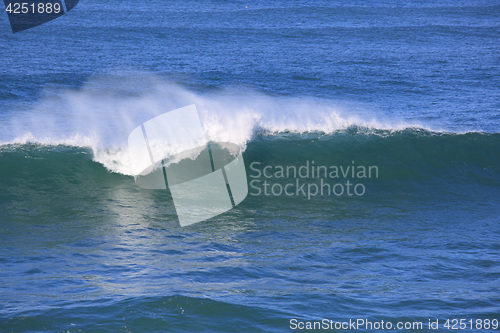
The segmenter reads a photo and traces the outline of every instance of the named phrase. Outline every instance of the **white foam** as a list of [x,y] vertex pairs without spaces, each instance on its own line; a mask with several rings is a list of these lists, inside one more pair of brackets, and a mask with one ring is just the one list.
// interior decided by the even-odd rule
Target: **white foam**
[[309,98],[273,97],[246,89],[236,88],[222,90],[216,93],[196,93],[171,82],[165,81],[153,75],[142,73],[136,73],[132,75],[102,76],[93,79],[80,89],[58,89],[48,90],[36,106],[28,110],[14,110],[14,116],[2,122],[2,133],[0,133],[0,143],[6,144],[31,142],[48,145],[68,145],[82,147],[90,147],[94,153],[94,160],[102,164],[111,171],[129,175],[133,174],[127,150],[127,138],[133,129],[148,120],[166,112],[192,104],[197,107],[206,137],[209,141],[232,142],[244,148],[254,134],[257,127],[273,133],[288,132],[302,133],[316,131],[331,133],[354,125],[369,128],[396,130],[420,125],[394,120],[384,120],[381,116],[376,117],[365,109],[332,101]]

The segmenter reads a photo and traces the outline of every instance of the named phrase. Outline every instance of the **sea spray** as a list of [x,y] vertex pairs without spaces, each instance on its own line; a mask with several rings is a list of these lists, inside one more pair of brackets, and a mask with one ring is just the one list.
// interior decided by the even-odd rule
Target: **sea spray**
[[232,142],[241,146],[243,150],[256,133],[263,132],[270,134],[287,133],[299,134],[317,132],[328,134],[354,127],[392,131],[421,125],[406,122],[402,119],[396,120],[389,120],[382,116],[373,114],[368,110],[358,105],[308,97],[282,97],[270,96],[246,88],[234,87],[212,92],[200,93],[148,73],[96,76],[79,89],[55,88],[46,91],[41,101],[30,109],[13,112],[11,118],[5,121],[6,125],[0,134],[0,143],[37,143],[47,145],[64,145],[92,148],[95,160],[111,171],[129,175],[133,174],[130,165],[127,148],[127,139],[130,132],[137,126],[147,120],[171,110],[191,104],[196,104],[207,140],[217,142]]

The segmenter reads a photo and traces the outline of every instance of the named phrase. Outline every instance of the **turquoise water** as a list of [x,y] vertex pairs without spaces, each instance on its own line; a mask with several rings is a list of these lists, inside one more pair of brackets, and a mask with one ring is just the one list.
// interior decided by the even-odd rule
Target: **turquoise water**
[[[34,29],[12,35],[5,15],[0,17],[0,37],[4,58],[0,81],[0,332],[165,332],[290,332],[290,319],[305,321],[328,319],[341,322],[360,318],[394,323],[440,321],[439,333],[451,331],[443,326],[447,319],[499,320],[500,242],[499,76],[498,59],[500,2],[473,1],[414,2],[403,5],[393,1],[371,3],[346,1],[186,2],[83,1],[67,15]],[[242,147],[250,193],[242,203],[222,215],[189,227],[180,228],[170,192],[140,189],[131,175],[126,147],[129,131],[154,116],[190,104],[196,104],[208,140],[234,142]],[[300,167],[313,164],[320,167],[376,166],[378,172],[370,177],[326,178],[328,184],[363,184],[363,195],[257,194],[266,179],[276,190],[290,184],[321,185],[319,177],[256,177],[265,166]],[[486,332],[499,330],[482,327],[463,331]]]

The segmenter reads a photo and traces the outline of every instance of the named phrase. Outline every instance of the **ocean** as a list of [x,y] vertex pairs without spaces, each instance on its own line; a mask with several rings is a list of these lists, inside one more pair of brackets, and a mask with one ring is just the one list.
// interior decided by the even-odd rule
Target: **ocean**
[[[284,332],[297,331],[494,332],[500,329],[500,1],[378,1],[170,1],[81,1],[71,12],[41,26],[13,34],[6,14],[0,15],[0,209],[0,332]],[[230,142],[240,146],[246,169],[248,196],[226,212],[199,223],[181,228],[171,190],[147,190],[135,184],[127,142],[130,131],[152,118],[172,110],[195,104],[207,141]]]

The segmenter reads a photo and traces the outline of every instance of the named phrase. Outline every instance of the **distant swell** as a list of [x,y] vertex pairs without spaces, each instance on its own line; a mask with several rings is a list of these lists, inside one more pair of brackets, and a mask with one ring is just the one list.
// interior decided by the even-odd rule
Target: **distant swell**
[[[243,326],[256,332],[266,328],[285,326],[290,315],[281,312],[260,307],[227,303],[206,298],[198,298],[182,296],[167,296],[165,297],[142,297],[130,298],[114,302],[104,299],[93,301],[81,301],[69,308],[48,307],[42,310],[17,313],[19,317],[10,316],[4,319],[0,314],[0,319],[3,323],[3,328],[9,331],[33,330],[38,331],[42,328],[47,331],[72,331],[76,328],[83,331],[93,331],[97,327],[112,331],[138,332],[155,331],[168,331],[191,332],[232,332],[231,327]],[[219,321],[212,320],[215,312]],[[190,324],[186,325],[186,317],[190,319]],[[221,327],[220,322],[224,322],[224,327]]]

